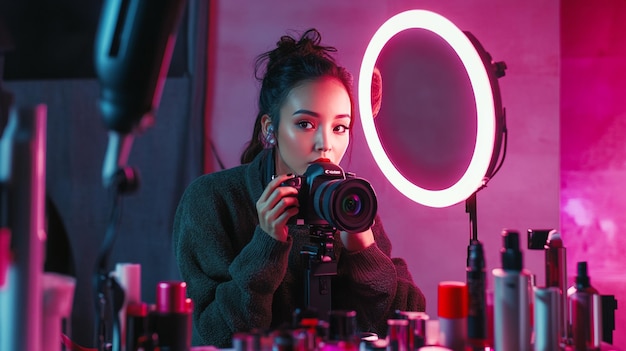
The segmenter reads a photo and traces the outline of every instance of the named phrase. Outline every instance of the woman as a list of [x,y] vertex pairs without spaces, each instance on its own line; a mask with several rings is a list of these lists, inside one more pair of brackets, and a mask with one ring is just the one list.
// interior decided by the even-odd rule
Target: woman
[[[188,295],[194,302],[194,344],[231,347],[233,333],[255,329],[270,330],[290,322],[295,309],[301,307],[304,297],[305,263],[299,252],[310,242],[309,228],[288,224],[289,219],[298,213],[298,190],[291,186],[280,186],[287,180],[305,172],[310,163],[324,158],[338,165],[349,145],[351,128],[354,122],[351,75],[343,68],[338,66],[331,55],[336,49],[320,45],[321,37],[317,30],[311,28],[298,39],[283,35],[275,49],[258,57],[256,73],[264,69],[259,100],[259,110],[255,123],[252,138],[241,158],[242,166],[202,176],[190,185],[181,199],[174,222],[174,248],[182,276],[188,286]],[[390,258],[391,244],[382,227],[380,219],[376,218],[374,226],[360,233],[335,232],[333,246],[337,262],[337,274],[332,281],[332,309],[355,310],[360,330],[386,334],[386,320],[394,315],[395,310],[420,311],[425,310],[425,300],[421,291],[415,286],[403,260]]]

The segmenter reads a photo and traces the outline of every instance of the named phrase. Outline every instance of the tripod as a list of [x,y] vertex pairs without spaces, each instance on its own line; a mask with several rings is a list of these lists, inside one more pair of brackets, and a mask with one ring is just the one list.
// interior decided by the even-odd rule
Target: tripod
[[305,309],[317,312],[319,319],[328,321],[328,316],[331,309],[331,283],[332,277],[337,275],[337,263],[335,259],[333,244],[333,236],[336,229],[327,225],[321,226],[313,224],[310,228],[311,245],[304,246],[300,253],[303,259],[306,260],[306,275],[304,281],[304,305]]

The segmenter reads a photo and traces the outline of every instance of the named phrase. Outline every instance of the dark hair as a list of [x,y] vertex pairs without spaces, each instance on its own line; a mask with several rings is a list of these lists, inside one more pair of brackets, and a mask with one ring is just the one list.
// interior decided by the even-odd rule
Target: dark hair
[[277,43],[276,48],[260,55],[256,59],[255,76],[261,83],[258,105],[258,113],[256,118],[252,136],[240,158],[242,164],[251,162],[264,148],[263,137],[261,130],[261,117],[266,114],[271,117],[274,128],[274,133],[278,133],[279,113],[280,109],[290,91],[304,81],[328,76],[336,78],[342,82],[346,89],[350,98],[351,108],[351,127],[354,120],[354,103],[352,91],[352,75],[343,67],[339,66],[331,55],[337,50],[333,47],[320,45],[322,35],[315,29],[309,29],[301,35],[299,40],[287,35],[281,37]]

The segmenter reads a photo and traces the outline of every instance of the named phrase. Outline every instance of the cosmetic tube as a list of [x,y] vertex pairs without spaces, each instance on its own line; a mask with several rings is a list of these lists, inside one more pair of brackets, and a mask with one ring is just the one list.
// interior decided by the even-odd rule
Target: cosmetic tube
[[560,331],[561,322],[560,317],[561,292],[559,288],[555,287],[547,287],[543,288],[537,287],[533,287],[534,297],[534,351],[559,351],[561,342]]
[[438,344],[449,348],[455,351],[464,351],[467,343],[467,327],[468,305],[468,293],[467,286],[464,282],[450,281],[444,281],[439,283],[438,288],[438,309],[439,329]]
[[497,268],[492,271],[494,280],[494,337],[495,349],[499,351],[530,351],[530,339],[531,335],[529,309],[529,272],[523,269],[522,253],[519,246],[519,232],[505,229],[502,234],[503,238],[503,247],[501,251],[502,268]]

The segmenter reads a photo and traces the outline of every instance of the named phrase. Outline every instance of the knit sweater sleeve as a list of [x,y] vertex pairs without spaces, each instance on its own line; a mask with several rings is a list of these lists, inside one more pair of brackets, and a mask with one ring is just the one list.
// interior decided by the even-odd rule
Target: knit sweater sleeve
[[[194,181],[187,189],[180,202],[175,216],[173,232],[175,252],[181,274],[188,287],[188,295],[194,302],[193,322],[195,330],[193,343],[221,347],[231,347],[233,333],[237,331],[248,331],[256,328],[267,329],[270,325],[272,314],[272,300],[275,291],[284,277],[287,267],[291,241],[284,243],[275,240],[261,230],[254,219],[256,215],[253,206],[235,205],[251,203],[250,198],[236,198],[248,196],[241,189],[241,184],[232,184],[219,175],[211,174]],[[234,178],[232,172],[227,177]]]
[[385,337],[387,330],[387,320],[393,318],[396,310],[405,311],[425,311],[426,303],[424,294],[415,284],[404,259],[391,257],[391,243],[383,228],[380,218],[377,217],[375,224],[372,229],[375,237],[375,243],[366,249],[356,252],[342,251],[338,264],[338,274],[335,285],[338,287],[333,286],[333,308],[356,310],[359,326],[362,331],[374,332]]

